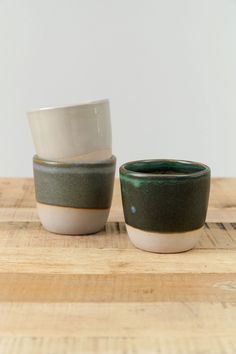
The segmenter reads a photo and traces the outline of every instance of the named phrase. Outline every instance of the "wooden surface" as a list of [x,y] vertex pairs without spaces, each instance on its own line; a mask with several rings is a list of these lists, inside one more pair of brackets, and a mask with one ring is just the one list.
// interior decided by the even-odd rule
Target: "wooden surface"
[[63,236],[51,234],[43,229],[36,215],[33,183],[32,179],[0,179],[0,354],[47,354],[108,353],[131,354],[148,353],[185,354],[198,353],[213,354],[236,353],[236,179],[214,179],[212,185],[210,203],[204,235],[194,250],[182,254],[166,255],[147,253],[134,248],[128,240],[124,223],[118,181],[116,185],[112,209],[106,229],[95,235],[89,236]]

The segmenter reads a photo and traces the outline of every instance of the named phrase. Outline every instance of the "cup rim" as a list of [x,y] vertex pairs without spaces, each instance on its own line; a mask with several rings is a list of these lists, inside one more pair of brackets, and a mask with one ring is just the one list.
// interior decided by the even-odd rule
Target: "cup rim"
[[53,160],[49,160],[41,158],[36,154],[33,157],[33,162],[39,165],[47,166],[49,167],[68,168],[87,167],[95,167],[99,165],[100,166],[105,166],[113,164],[113,166],[116,162],[116,158],[113,154],[110,158],[102,160],[81,161],[73,162],[57,161]]
[[[142,160],[136,160],[127,162],[122,165],[121,166],[119,170],[121,175],[124,175],[143,178],[149,178],[154,179],[152,178],[167,179],[173,179],[190,178],[199,177],[207,175],[209,175],[211,171],[209,166],[206,165],[202,163],[189,160],[171,159],[146,159]],[[136,171],[129,169],[129,166],[136,164],[142,164],[159,163],[168,163],[172,164],[175,163],[183,165],[190,165],[201,168],[200,169],[200,170],[189,173],[178,173],[164,174],[152,172],[152,173],[137,171]]]
[[59,110],[65,109],[76,108],[80,107],[81,108],[85,106],[89,106],[102,104],[106,103],[109,104],[109,99],[107,98],[106,98],[99,100],[95,100],[83,102],[79,104],[66,105],[56,106],[42,107],[28,111],[27,110],[27,114],[42,112],[46,111]]

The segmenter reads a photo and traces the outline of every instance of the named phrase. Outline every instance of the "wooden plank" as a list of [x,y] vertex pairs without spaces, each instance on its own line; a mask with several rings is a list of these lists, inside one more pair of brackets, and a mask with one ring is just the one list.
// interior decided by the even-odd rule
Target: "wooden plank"
[[232,274],[190,274],[186,273],[180,274],[103,274],[66,274],[23,274],[3,274],[0,274],[0,302],[32,302],[37,303],[66,302],[109,302],[113,303],[117,302],[121,303],[142,302],[194,302],[219,302],[236,303],[236,273]]
[[228,208],[226,209],[235,208],[236,206],[236,179],[234,178],[213,178],[212,181],[211,186],[210,201],[209,206],[215,208]]
[[222,335],[219,337],[208,335],[207,333],[201,336],[194,335],[181,338],[162,338],[159,336],[151,336],[143,338],[135,337],[109,337],[105,336],[100,338],[94,337],[85,338],[71,337],[23,337],[0,337],[0,347],[4,354],[74,354],[82,353],[85,354],[142,354],[146,353],[151,354],[194,354],[198,353],[205,354],[232,354],[236,353],[236,341],[235,337]]
[[104,229],[98,233],[93,235],[79,236],[59,235],[51,233],[45,230],[39,222],[2,222],[0,225],[0,247],[62,247],[97,248],[101,249],[108,248],[128,249],[134,247],[129,240],[126,231],[125,224],[115,222],[111,223],[107,223]]
[[32,178],[0,178],[0,207],[5,207],[3,208],[9,207],[20,208],[27,207],[25,208],[35,207],[34,183]]
[[218,223],[207,223],[204,229],[204,232],[202,237],[196,246],[196,248],[209,249],[225,249],[232,250],[236,248],[236,228],[234,223],[222,223],[216,222]]
[[30,207],[32,208],[26,208],[8,207],[3,207],[5,208],[0,208],[0,223],[2,222],[6,223],[7,222],[39,222],[39,218],[38,217],[36,208]]
[[100,338],[94,337],[85,338],[71,337],[41,337],[37,336],[31,337],[22,337],[18,336],[12,337],[0,337],[0,347],[3,354],[76,354],[80,353],[87,354],[142,354],[146,353],[151,354],[194,354],[198,353],[205,354],[232,354],[236,353],[236,341],[235,337],[222,335],[218,337],[207,334],[199,336],[194,335],[190,336],[183,335],[183,338],[162,338],[159,336],[151,336],[142,338],[125,336],[121,337],[112,337],[104,336]]
[[220,221],[226,223],[236,222],[236,208],[232,207],[233,208],[215,208],[209,207],[207,214],[207,219],[206,217],[207,222],[218,222]]
[[146,274],[187,273],[205,274],[212,273],[235,273],[236,269],[236,250],[211,250],[197,249],[187,252],[179,254],[158,254],[146,252],[136,249],[104,249],[82,248],[60,248],[56,247],[52,248],[10,247],[0,247],[0,273],[20,273],[65,274],[133,274],[142,273]]
[[57,303],[0,303],[0,331],[2,336],[45,336],[56,337],[60,336],[73,337],[134,337],[139,337],[172,338],[172,340],[179,338],[185,338],[203,336],[222,336],[235,338],[236,324],[236,304],[220,303],[188,302],[168,302],[160,303],[156,303]]
[[[84,236],[76,236],[58,235],[50,233],[43,228],[39,221],[31,222],[22,221],[20,222],[0,222],[0,247],[64,247],[95,248],[104,249],[102,248],[134,249],[134,247],[129,240],[126,230],[125,224],[122,222],[107,222],[105,229],[94,235]],[[235,223],[208,223],[205,228],[202,238],[196,246],[196,249],[236,249],[236,230]]]
[[187,253],[172,255],[160,255],[143,252],[134,248],[129,241],[125,229],[120,195],[119,180],[116,181],[112,208],[106,230],[92,236],[64,236],[51,234],[44,230],[39,222],[35,207],[34,187],[32,179],[0,179],[0,354],[32,354],[115,353],[162,353],[175,354],[208,353],[221,354],[236,353],[236,179],[213,179],[207,220],[208,224],[201,240],[195,249]]

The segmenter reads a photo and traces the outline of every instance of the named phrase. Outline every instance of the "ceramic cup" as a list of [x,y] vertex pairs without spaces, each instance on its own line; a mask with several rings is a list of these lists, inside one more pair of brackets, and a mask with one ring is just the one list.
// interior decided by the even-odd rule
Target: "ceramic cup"
[[95,162],[79,163],[66,163],[44,160],[35,155],[33,161],[35,188],[38,214],[42,224],[50,232],[62,234],[87,234],[96,233],[104,227],[108,217],[112,198],[116,160],[114,156],[109,159]]
[[208,204],[210,185],[210,170],[208,166],[202,164],[189,161],[167,160],[144,160],[140,161],[128,162],[120,167],[120,178],[125,219],[128,234],[132,243],[137,247],[147,251],[163,253],[173,253],[185,251],[193,248],[201,236],[206,216]]
[[45,108],[27,113],[28,118],[36,151],[37,155],[43,159],[66,162],[93,161],[107,159],[112,156],[112,147],[111,128],[109,102],[107,99],[99,101],[73,106],[53,108]]

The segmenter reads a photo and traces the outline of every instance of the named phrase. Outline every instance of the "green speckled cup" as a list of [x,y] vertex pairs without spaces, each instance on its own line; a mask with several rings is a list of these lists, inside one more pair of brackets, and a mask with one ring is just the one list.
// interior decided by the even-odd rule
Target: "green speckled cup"
[[123,207],[127,229],[131,242],[138,248],[148,251],[163,253],[173,253],[185,251],[193,248],[201,236],[207,213],[210,185],[210,168],[203,164],[189,161],[177,160],[141,160],[126,163],[120,167],[120,177]]
[[96,233],[104,227],[108,217],[112,199],[116,161],[114,156],[108,159],[94,162],[68,163],[44,160],[35,155],[33,159],[33,163],[35,187],[38,215],[44,227],[49,231],[55,233],[77,235]]

